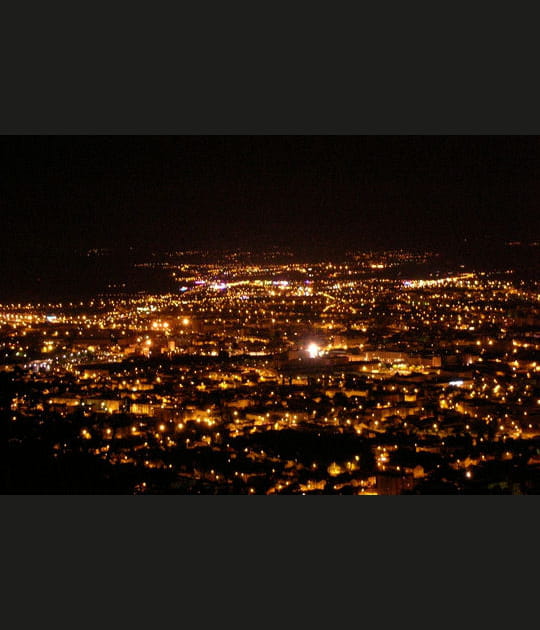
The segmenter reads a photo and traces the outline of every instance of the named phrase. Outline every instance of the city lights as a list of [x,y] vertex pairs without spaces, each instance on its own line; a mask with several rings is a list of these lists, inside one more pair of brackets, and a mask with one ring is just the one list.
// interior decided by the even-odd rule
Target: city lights
[[[131,467],[135,492],[151,492],[153,487],[146,475],[173,475],[175,487],[250,494],[315,493],[392,494],[422,490],[443,463],[456,472],[450,486],[459,493],[464,482],[483,484],[482,467],[497,460],[493,448],[503,442],[506,461],[540,434],[537,373],[540,336],[525,327],[512,309],[515,300],[536,309],[536,285],[514,284],[504,274],[464,272],[435,279],[393,281],[391,271],[411,262],[428,267],[433,255],[390,251],[376,255],[356,253],[345,262],[243,263],[240,258],[205,264],[178,263],[170,277],[188,291],[139,295],[112,295],[88,302],[0,305],[5,375],[16,366],[22,376],[9,408],[13,431],[26,419],[46,423],[85,423],[71,437],[52,445],[56,458],[81,448],[111,466]],[[318,445],[335,443],[333,461],[317,461]],[[293,452],[286,444],[292,434],[301,446]],[[347,443],[363,450],[351,456]],[[218,274],[228,278],[226,283],[215,279]]]

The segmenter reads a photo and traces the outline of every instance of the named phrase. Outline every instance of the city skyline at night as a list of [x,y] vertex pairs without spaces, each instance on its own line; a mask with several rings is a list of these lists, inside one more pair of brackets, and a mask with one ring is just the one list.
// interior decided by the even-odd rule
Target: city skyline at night
[[0,414],[9,443],[5,491],[10,493],[185,494],[338,494],[371,495],[424,494],[537,494],[540,490],[540,272],[539,194],[540,142],[535,136],[24,136],[3,138],[2,229],[0,236]]

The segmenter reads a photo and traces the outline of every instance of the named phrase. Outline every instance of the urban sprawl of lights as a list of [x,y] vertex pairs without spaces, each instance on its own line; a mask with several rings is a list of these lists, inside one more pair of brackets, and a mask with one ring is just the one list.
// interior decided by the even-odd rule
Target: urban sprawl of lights
[[[447,274],[430,272],[436,254],[397,252],[373,254],[352,253],[345,262],[248,262],[240,255],[222,261],[184,262],[177,257],[137,265],[160,267],[175,281],[175,292],[103,295],[89,301],[0,305],[0,369],[9,394],[10,444],[14,454],[32,439],[54,459],[85,455],[101,461],[122,480],[121,491],[138,493],[377,494],[465,492],[536,493],[540,488],[540,289],[538,282],[517,280],[510,270],[491,272],[459,269]],[[410,262],[425,272],[409,278],[401,269]]]

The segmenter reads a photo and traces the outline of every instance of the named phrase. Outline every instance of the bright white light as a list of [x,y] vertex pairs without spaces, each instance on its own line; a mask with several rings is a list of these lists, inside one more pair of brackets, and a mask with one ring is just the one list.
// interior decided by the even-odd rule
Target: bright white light
[[318,345],[316,343],[312,343],[307,347],[307,351],[310,358],[315,358],[319,356],[320,349]]

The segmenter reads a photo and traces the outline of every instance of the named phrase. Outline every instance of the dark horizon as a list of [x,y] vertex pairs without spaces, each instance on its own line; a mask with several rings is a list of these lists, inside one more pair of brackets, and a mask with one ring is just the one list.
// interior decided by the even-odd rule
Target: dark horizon
[[166,250],[188,248],[260,248],[274,245],[317,251],[329,249],[429,248],[451,252],[469,240],[487,239],[499,243],[515,240],[534,241],[540,237],[540,140],[534,136],[5,136],[2,140],[2,168],[1,201],[3,226],[0,242],[4,256],[18,253],[43,255],[95,248]]

